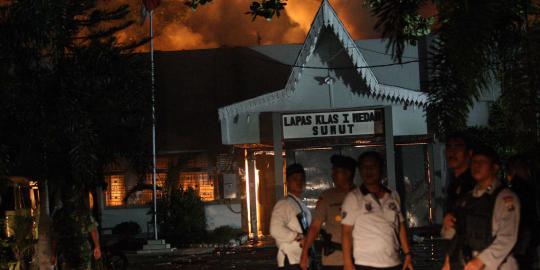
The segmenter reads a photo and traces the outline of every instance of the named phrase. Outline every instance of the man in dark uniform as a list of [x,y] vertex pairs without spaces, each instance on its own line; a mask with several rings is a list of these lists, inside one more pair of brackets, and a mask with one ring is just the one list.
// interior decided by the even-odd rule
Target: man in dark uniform
[[[456,206],[456,202],[460,196],[460,195],[465,194],[473,189],[475,182],[472,177],[470,169],[470,159],[472,151],[472,144],[469,139],[465,134],[456,132],[451,134],[447,137],[445,153],[448,167],[450,170],[450,183],[447,190],[447,196],[445,204],[445,215],[443,221],[443,225],[448,228],[454,228],[455,218],[454,211]],[[447,230],[441,235],[446,239],[450,239],[452,236],[453,230]]]
[[341,250],[341,206],[348,192],[354,188],[353,182],[356,169],[356,161],[351,157],[339,155],[335,155],[331,157],[332,169],[332,178],[334,186],[321,194],[317,203],[307,237],[303,248],[300,266],[302,270],[307,270],[309,265],[309,250],[320,231],[323,227],[326,233],[323,237],[328,239],[323,239],[323,251],[322,261],[323,269],[329,270],[332,269],[343,269],[343,256]]
[[[512,250],[517,240],[520,217],[520,205],[518,197],[497,178],[499,167],[497,155],[494,150],[486,147],[475,149],[472,157],[471,170],[476,183],[474,189],[459,198],[455,209],[456,223],[454,228],[455,232],[448,248],[443,269],[486,270],[517,270],[518,266],[512,255]],[[443,231],[451,228],[443,227]]]
[[[96,260],[100,259],[101,255],[99,236],[97,229],[97,224],[92,216],[90,211],[84,203],[82,197],[78,194],[86,194],[72,186],[62,189],[62,207],[54,213],[53,218],[51,249],[52,252],[51,261],[52,266],[57,264],[57,256],[61,259],[59,266],[61,269],[78,270],[84,270],[91,269],[92,255]],[[88,240],[89,237],[92,241],[92,246]]]
[[526,158],[521,156],[513,156],[508,160],[507,167],[506,184],[519,198],[521,205],[521,213],[518,240],[514,250],[514,254],[519,265],[520,269],[532,269],[535,260],[537,256],[536,251],[539,233],[537,229],[539,226],[537,211],[537,204],[534,184],[531,180],[531,175],[528,163]]

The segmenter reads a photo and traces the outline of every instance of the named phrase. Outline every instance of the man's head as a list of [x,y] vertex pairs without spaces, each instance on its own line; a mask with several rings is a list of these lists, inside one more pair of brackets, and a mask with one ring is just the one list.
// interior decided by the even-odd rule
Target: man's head
[[498,156],[495,150],[489,147],[485,146],[480,146],[475,148],[472,155],[471,166],[471,172],[474,179],[478,182],[482,182],[488,180],[494,180],[497,176],[497,174],[500,168],[500,164]]
[[472,152],[472,148],[471,143],[468,136],[463,133],[459,132],[455,132],[447,136],[446,145],[446,157],[447,163],[449,168],[455,170],[463,170],[468,168]]
[[361,154],[358,159],[358,164],[361,178],[364,184],[369,185],[376,184],[380,183],[383,173],[384,169],[384,158],[378,152],[374,151],[368,151]]
[[507,166],[507,179],[510,181],[517,177],[523,179],[523,180],[527,180],[529,179],[531,174],[529,162],[525,156],[521,156],[517,155],[518,156],[513,156],[508,159]]
[[286,168],[286,177],[287,191],[290,193],[294,194],[295,196],[299,196],[303,193],[305,186],[305,171],[302,165],[298,164],[299,163],[295,163],[290,165]]
[[331,157],[332,169],[332,178],[335,185],[339,188],[343,188],[345,189],[349,187],[353,182],[354,177],[357,165],[355,160],[351,157],[340,155],[334,155]]
[[67,184],[61,188],[61,194],[60,192],[62,203],[67,204],[72,204],[78,201],[79,197],[78,195],[81,191],[74,185],[70,184]]

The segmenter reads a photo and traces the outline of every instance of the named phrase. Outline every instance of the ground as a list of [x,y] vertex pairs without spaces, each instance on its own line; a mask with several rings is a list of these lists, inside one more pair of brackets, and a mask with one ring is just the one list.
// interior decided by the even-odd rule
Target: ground
[[[206,248],[200,248],[203,254],[195,255],[163,255],[141,256],[129,255],[130,264],[129,269],[138,270],[148,269],[165,270],[173,269],[186,270],[201,270],[212,269],[235,270],[272,270],[276,269],[276,249],[271,242],[265,241],[256,243],[254,242],[249,242],[240,247],[220,249]],[[416,270],[440,269],[440,240],[427,238],[417,238],[413,243],[413,249],[415,265]]]

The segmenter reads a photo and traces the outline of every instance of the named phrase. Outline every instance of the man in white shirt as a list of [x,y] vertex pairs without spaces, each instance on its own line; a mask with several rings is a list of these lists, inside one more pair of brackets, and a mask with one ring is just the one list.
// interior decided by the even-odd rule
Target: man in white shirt
[[270,234],[275,239],[278,250],[277,259],[278,267],[282,269],[299,269],[300,260],[304,238],[303,237],[307,230],[311,221],[311,213],[304,203],[300,199],[305,188],[305,172],[303,167],[299,164],[292,164],[286,168],[286,182],[288,195],[284,198],[277,202],[273,209],[270,224]]
[[[394,270],[413,269],[406,228],[404,224],[404,219],[400,209],[400,200],[397,193],[382,185],[381,180],[384,165],[384,161],[380,154],[370,150],[359,157],[359,170],[363,182],[361,186],[348,193],[342,206],[342,244],[345,270],[361,270],[384,269]],[[405,258],[402,266],[401,258],[399,251],[400,245]]]

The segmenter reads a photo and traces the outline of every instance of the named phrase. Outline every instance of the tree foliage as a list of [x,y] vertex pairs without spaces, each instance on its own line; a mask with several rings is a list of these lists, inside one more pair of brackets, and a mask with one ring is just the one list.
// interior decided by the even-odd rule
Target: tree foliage
[[372,13],[379,18],[375,25],[375,30],[380,31],[383,36],[388,38],[387,50],[393,51],[393,57],[400,62],[403,54],[406,43],[416,44],[417,39],[429,33],[434,21],[433,17],[424,17],[418,14],[421,7],[425,1],[421,0],[387,1],[385,0],[366,0],[365,2],[372,11]]
[[[254,21],[257,17],[262,17],[269,21],[275,16],[279,17],[285,8],[287,0],[258,0],[252,2],[248,10],[245,14],[251,15]],[[190,7],[194,10],[198,8],[199,6],[207,4],[212,2],[214,0],[186,0],[185,4]]]
[[[426,109],[430,131],[442,136],[448,132],[466,128],[467,118],[474,103],[487,95],[500,96],[491,108],[489,131],[505,141],[506,146],[499,149],[504,152],[531,152],[531,148],[538,150],[539,141],[540,55],[540,22],[537,1],[508,1],[504,0],[460,1],[439,1],[417,0],[396,1],[392,0],[367,0],[373,13],[378,18],[377,25],[383,36],[389,40],[389,49],[397,60],[402,58],[404,44],[417,42],[419,35],[410,35],[411,29],[417,29],[416,34],[425,34],[432,30],[433,45],[429,48],[428,76],[427,89],[429,104]],[[420,16],[419,9],[426,4],[434,5],[438,12],[430,29],[425,21],[430,19],[406,20]]]
[[95,0],[74,1],[56,0],[39,1],[31,0],[10,1],[0,9],[0,82],[0,140],[3,145],[0,149],[7,158],[5,165],[11,175],[22,175],[38,180],[47,179],[53,184],[71,184],[88,187],[102,180],[103,169],[121,155],[140,164],[144,161],[145,137],[150,116],[149,110],[150,90],[146,66],[130,50],[144,42],[119,45],[112,34],[133,24],[123,18],[129,11],[127,6],[119,6],[111,11],[97,8]]
[[196,192],[191,187],[186,190],[175,188],[164,194],[158,201],[158,209],[157,213],[159,230],[161,236],[174,246],[195,243],[202,241],[206,234],[206,220],[204,204]]

